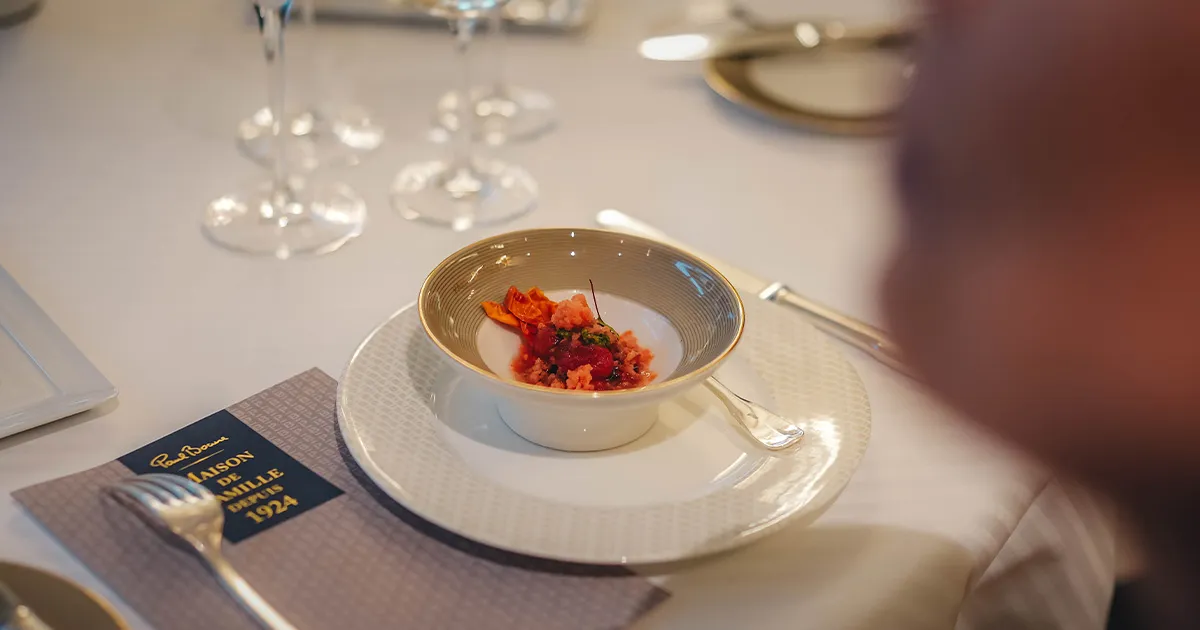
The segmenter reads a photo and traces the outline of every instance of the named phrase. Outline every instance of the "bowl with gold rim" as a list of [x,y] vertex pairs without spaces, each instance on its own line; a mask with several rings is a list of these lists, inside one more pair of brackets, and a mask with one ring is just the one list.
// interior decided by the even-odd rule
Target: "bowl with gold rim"
[[548,228],[514,232],[485,238],[450,255],[431,272],[420,290],[417,309],[423,331],[455,370],[494,399],[499,416],[515,433],[534,443],[557,450],[590,451],[610,449],[634,441],[655,425],[658,405],[709,378],[737,345],[745,325],[744,307],[733,285],[708,263],[674,247],[640,237],[593,229]]

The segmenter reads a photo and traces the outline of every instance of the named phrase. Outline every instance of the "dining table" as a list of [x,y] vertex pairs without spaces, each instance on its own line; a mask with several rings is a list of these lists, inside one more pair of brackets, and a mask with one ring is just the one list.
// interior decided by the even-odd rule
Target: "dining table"
[[[241,0],[45,0],[37,15],[0,31],[0,262],[120,391],[119,398],[97,409],[0,440],[0,558],[60,573],[110,599],[135,630],[150,626],[41,528],[9,495],[15,490],[103,464],[210,413],[314,366],[337,378],[364,335],[415,297],[427,272],[451,252],[488,234],[514,228],[593,226],[597,211],[614,208],[659,227],[674,238],[864,321],[884,327],[875,295],[899,226],[891,199],[888,137],[839,137],[787,126],[728,104],[704,85],[701,62],[665,63],[640,59],[636,45],[653,26],[680,14],[682,1],[599,0],[592,22],[576,33],[514,32],[508,39],[506,74],[512,82],[544,90],[557,101],[558,126],[536,140],[486,149],[528,169],[539,185],[537,210],[508,224],[454,231],[406,221],[389,205],[389,186],[400,167],[447,151],[432,127],[435,102],[457,79],[452,38],[446,28],[367,20],[321,21],[289,54],[290,97],[363,106],[387,132],[383,145],[356,164],[324,167],[313,174],[351,184],[368,203],[363,234],[332,255],[283,261],[232,254],[206,241],[199,224],[208,201],[265,172],[235,149],[236,124],[266,103],[266,80],[260,39]],[[659,567],[638,567],[672,596],[634,627],[647,630],[842,628],[932,629],[1051,628],[1088,630],[1104,627],[1115,573],[1113,517],[1105,504],[971,426],[913,379],[843,346],[869,393],[873,434],[862,465],[836,503],[811,525],[790,527],[739,550]],[[904,18],[913,7],[898,0],[747,1],[764,16],[833,15],[864,21]]]

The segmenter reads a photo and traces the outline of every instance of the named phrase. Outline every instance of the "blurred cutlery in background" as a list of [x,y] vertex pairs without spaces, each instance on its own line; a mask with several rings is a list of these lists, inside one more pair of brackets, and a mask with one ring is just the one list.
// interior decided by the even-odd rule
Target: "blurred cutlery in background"
[[[593,0],[511,0],[503,9],[505,20],[514,27],[550,31],[573,31],[585,28],[595,15],[597,2]],[[318,18],[406,23],[419,23],[445,26],[444,19],[436,18],[417,0],[313,0]]]
[[692,61],[717,58],[760,56],[811,52],[835,47],[840,50],[902,49],[911,46],[915,39],[915,31],[904,25],[892,25],[876,27],[851,27],[839,21],[802,20],[791,24],[766,25],[733,32],[712,32],[699,28],[657,35],[643,40],[639,46],[639,52],[644,58],[660,61]]

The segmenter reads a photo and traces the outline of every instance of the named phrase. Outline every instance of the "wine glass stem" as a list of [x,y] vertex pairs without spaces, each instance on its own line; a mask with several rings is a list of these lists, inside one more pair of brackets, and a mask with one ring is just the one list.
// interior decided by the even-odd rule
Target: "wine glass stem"
[[460,85],[457,109],[458,124],[453,133],[451,166],[460,176],[473,172],[473,140],[476,128],[475,104],[472,95],[472,69],[470,49],[476,25],[476,19],[463,17],[455,20],[452,25],[456,39],[456,54],[460,68]]
[[492,91],[494,96],[502,96],[505,91],[507,44],[507,37],[503,6],[501,5],[491,10],[488,17],[489,21],[489,35],[493,41],[492,52],[494,59],[494,71]]
[[273,157],[273,195],[278,203],[273,204],[277,210],[291,198],[285,143],[288,137],[285,120],[286,112],[285,92],[286,88],[286,74],[284,62],[284,37],[285,19],[291,3],[286,3],[279,10],[260,6],[264,52],[268,73],[268,106],[271,118],[271,125]]
[[311,31],[315,29],[316,9],[315,0],[296,0],[300,6],[300,17],[306,31]]
[[[321,100],[326,92],[324,82],[327,71],[325,50],[321,46],[317,33],[316,16],[316,0],[293,0],[298,3],[299,19],[303,36],[302,46],[306,49],[302,60],[304,76],[307,83],[306,93],[302,96],[306,99],[305,105],[308,113],[318,118],[323,112],[325,103]],[[296,25],[289,27],[292,34],[291,40],[293,47],[292,64],[296,63],[295,46]],[[317,124],[316,119],[311,124]]]

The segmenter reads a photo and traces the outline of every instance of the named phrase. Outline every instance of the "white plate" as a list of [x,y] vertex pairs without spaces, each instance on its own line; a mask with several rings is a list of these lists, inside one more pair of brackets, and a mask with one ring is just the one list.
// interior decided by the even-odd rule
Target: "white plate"
[[118,391],[88,360],[6,272],[0,267],[0,438],[84,411],[116,396]]
[[772,306],[753,300],[747,302],[747,329],[740,345],[718,374],[725,383],[796,421],[807,432],[803,443],[790,451],[772,453],[751,442],[733,425],[723,405],[703,387],[661,406],[659,423],[645,437],[618,449],[594,453],[566,453],[538,447],[516,436],[501,421],[485,393],[467,388],[425,336],[414,308],[405,308],[374,331],[355,352],[338,388],[338,416],[342,434],[353,457],[381,489],[412,512],[452,532],[495,547],[538,557],[597,564],[637,564],[666,562],[721,551],[749,542],[788,522],[813,520],[823,512],[846,486],[865,452],[871,429],[869,402],[859,377],[840,354],[817,330]]

